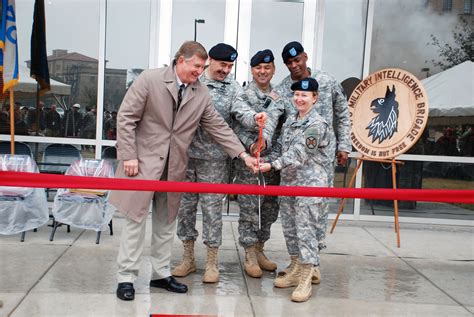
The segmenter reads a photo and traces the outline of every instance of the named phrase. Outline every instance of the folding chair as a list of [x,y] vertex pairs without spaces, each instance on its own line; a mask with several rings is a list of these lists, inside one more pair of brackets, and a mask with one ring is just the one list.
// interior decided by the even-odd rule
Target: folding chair
[[[43,188],[34,188],[18,187],[0,186],[0,234],[7,235],[22,233],[21,240],[23,243],[25,236],[25,232],[29,230],[35,229],[47,223],[49,216],[48,206],[44,190]],[[14,155],[6,154],[0,156],[0,170],[5,171],[13,171],[22,172],[39,173],[37,166],[31,156],[23,155]]]
[[117,152],[115,147],[113,146],[106,146],[108,147],[104,147],[102,151],[102,158],[105,159],[109,159],[116,160],[117,158]]
[[[15,141],[15,154],[18,155],[25,155],[33,157],[33,155],[31,149],[28,144],[20,142]],[[1,141],[0,144],[0,154],[11,154],[11,142],[9,141]]]
[[108,147],[103,147],[102,151],[102,155],[101,158],[111,160],[113,163],[114,169],[116,169],[118,165],[117,154],[117,152],[116,147],[112,146],[106,146]]
[[43,155],[41,172],[50,173],[60,174],[64,174],[72,162],[76,161],[76,160],[81,158],[80,151],[75,146],[68,144],[49,144],[45,149]]
[[[49,144],[45,149],[43,155],[42,162],[37,164],[41,166],[40,170],[42,173],[57,174],[64,174],[71,163],[78,159],[82,158],[80,152],[75,146],[68,144]],[[49,199],[50,192],[54,192],[56,190],[48,188],[46,190],[47,199]]]
[[[54,219],[53,229],[49,240],[53,242],[55,231],[60,224],[65,224],[84,229],[95,230],[97,233],[96,244],[99,244],[101,232],[109,226],[111,235],[113,235],[112,218],[115,209],[108,201],[108,196],[109,192],[106,190],[84,189],[58,189],[53,205],[52,212]],[[66,172],[65,175],[114,178],[113,164],[107,160],[81,159],[73,162]]]

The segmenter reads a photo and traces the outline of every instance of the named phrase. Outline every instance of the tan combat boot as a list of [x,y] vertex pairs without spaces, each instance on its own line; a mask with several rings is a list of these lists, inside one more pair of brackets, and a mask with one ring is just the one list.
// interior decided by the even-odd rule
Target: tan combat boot
[[183,243],[184,251],[183,255],[183,259],[181,263],[173,269],[172,274],[173,276],[180,277],[184,277],[190,274],[191,273],[196,271],[195,259],[194,254],[194,240],[184,240]]
[[256,250],[258,265],[259,265],[261,269],[268,271],[274,271],[278,268],[277,267],[276,263],[273,262],[268,259],[264,253],[263,246],[264,248],[264,242],[258,242],[256,246]]
[[203,278],[203,282],[206,283],[217,283],[219,280],[218,259],[218,248],[207,247],[207,259],[205,271]]
[[274,286],[280,288],[286,288],[296,286],[299,284],[300,263],[298,258],[297,256],[294,262],[292,260],[292,265],[290,265],[290,269],[287,274],[277,276],[274,281]]
[[321,280],[321,276],[320,272],[319,267],[314,267],[313,270],[312,280],[312,284],[320,284]]
[[291,261],[289,266],[282,271],[278,272],[277,276],[283,276],[290,272],[291,271],[293,267],[296,263],[298,259],[298,256],[290,256]]
[[299,276],[299,282],[297,288],[292,292],[291,300],[295,302],[305,302],[311,297],[312,293],[312,286],[313,268],[313,264],[300,264],[301,268]]
[[256,248],[255,246],[251,246],[246,248],[245,249],[245,253],[246,251],[244,266],[245,271],[250,277],[259,278],[263,275],[262,271],[258,264],[257,256],[256,252]]

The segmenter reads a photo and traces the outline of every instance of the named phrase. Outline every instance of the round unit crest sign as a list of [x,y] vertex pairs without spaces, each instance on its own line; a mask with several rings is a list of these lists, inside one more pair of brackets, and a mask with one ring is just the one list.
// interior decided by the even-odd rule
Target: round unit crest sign
[[419,80],[409,72],[396,68],[392,69],[383,69],[372,74],[360,82],[351,95],[348,102],[352,127],[351,138],[352,143],[358,152],[365,156],[377,159],[391,159],[407,151],[421,136],[428,120],[428,101],[426,93]]

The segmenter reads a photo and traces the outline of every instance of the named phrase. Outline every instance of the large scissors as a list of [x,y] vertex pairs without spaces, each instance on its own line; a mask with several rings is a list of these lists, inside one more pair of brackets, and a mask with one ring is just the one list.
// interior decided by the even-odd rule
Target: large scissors
[[[260,169],[260,154],[262,146],[263,138],[262,136],[263,132],[263,128],[260,124],[259,130],[258,143],[258,147],[256,152],[257,164],[258,173],[257,174],[257,183],[259,186],[263,186],[265,188],[266,185],[264,176],[261,170]],[[259,229],[261,229],[261,213],[262,195],[258,195],[258,211],[259,225]]]
[[[265,180],[263,173],[259,170],[257,176],[257,182],[259,186],[263,186],[265,188],[266,185]],[[261,229],[261,213],[262,195],[258,195],[258,209],[259,225],[259,229]]]

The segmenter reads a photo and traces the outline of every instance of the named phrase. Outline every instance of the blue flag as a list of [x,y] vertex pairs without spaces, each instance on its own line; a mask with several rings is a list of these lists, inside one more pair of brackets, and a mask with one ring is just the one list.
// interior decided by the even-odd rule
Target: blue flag
[[18,60],[17,33],[16,27],[15,6],[15,0],[2,0],[2,10],[0,32],[0,69],[3,74],[3,92],[6,92],[10,88],[17,84],[19,79]]

